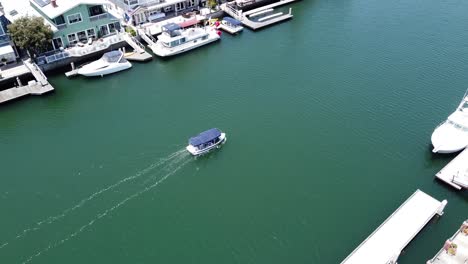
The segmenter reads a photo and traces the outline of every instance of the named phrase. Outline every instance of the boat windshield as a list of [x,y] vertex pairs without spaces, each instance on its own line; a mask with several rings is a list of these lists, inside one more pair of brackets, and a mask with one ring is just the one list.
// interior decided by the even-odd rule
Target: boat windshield
[[112,51],[104,54],[102,58],[103,60],[109,63],[115,63],[119,62],[120,58],[121,58],[122,54],[120,51]]
[[463,126],[450,120],[448,120],[448,124],[450,124],[454,127],[459,130],[461,130],[465,132],[468,132],[468,127]]

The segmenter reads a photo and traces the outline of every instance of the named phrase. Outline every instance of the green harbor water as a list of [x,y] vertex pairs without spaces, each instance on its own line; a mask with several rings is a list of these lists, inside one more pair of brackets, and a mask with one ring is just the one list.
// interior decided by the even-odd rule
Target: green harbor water
[[[400,264],[426,263],[468,216],[468,193],[457,191],[434,179],[434,175],[455,156],[432,155],[430,141],[432,130],[455,109],[468,86],[468,2],[456,0],[410,0],[406,1],[360,0],[304,0],[293,5],[293,20],[256,32],[246,30],[236,37],[224,33],[220,42],[171,59],[155,59],[148,63],[134,63],[131,70],[102,78],[67,78],[61,74],[49,77],[56,93],[42,97],[29,97],[0,107],[0,263],[119,263],[279,263],[339,263],[418,188],[440,200],[448,199],[445,215],[432,221],[410,244],[400,258]],[[197,160],[183,152],[188,138],[213,126],[227,132],[228,142],[219,150]]]

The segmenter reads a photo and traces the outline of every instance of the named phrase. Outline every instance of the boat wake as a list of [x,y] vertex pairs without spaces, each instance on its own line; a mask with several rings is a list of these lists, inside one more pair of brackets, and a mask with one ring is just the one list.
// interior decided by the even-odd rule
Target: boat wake
[[128,202],[134,199],[155,188],[169,177],[174,174],[181,169],[188,163],[192,160],[191,159],[187,159],[188,155],[185,155],[185,158],[177,167],[173,166],[173,169],[169,172],[163,175],[160,179],[153,183],[136,192],[115,204],[111,207],[99,213],[90,221],[82,226],[72,233],[71,233],[64,238],[48,245],[47,247],[39,251],[22,262],[22,264],[26,264],[32,262],[36,258],[45,253],[67,242],[80,234],[90,227],[97,221],[101,219],[122,206]]
[[[42,220],[37,222],[30,227],[25,229],[10,240],[0,245],[0,250],[4,248],[15,241],[25,237],[30,233],[40,230],[46,226],[50,225],[69,215],[73,212],[83,207],[87,204],[108,192],[126,183],[129,183],[151,173],[151,175],[144,181],[143,188],[139,191],[121,201],[112,207],[97,215],[95,219],[83,226],[78,230],[66,238],[54,244],[48,245],[50,246],[27,259],[24,263],[29,263],[32,259],[53,248],[64,243],[73,237],[82,232],[96,221],[111,212],[120,207],[127,202],[154,188],[170,176],[175,173],[191,160],[186,158],[189,156],[185,149],[181,149],[155,161],[147,167],[128,177],[122,179],[99,190],[78,202],[78,203],[64,210],[60,213],[56,215],[48,217]],[[163,175],[159,180],[150,185],[146,186],[149,182],[153,182],[159,175]],[[158,167],[160,169],[155,171]]]

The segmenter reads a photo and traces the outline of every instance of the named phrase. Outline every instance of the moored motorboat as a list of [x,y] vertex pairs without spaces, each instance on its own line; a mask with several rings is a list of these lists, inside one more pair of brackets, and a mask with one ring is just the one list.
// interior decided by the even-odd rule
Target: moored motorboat
[[93,76],[102,76],[113,73],[128,69],[132,67],[131,63],[126,60],[123,52],[118,50],[114,51],[111,51],[104,54],[100,59],[85,65],[78,69],[78,74],[90,77]]
[[465,93],[464,97],[455,112],[454,112],[442,123],[435,129],[431,137],[433,148],[433,153],[452,153],[457,152],[462,150],[468,146],[468,94]]
[[164,57],[176,55],[216,41],[220,39],[220,32],[213,28],[209,27],[182,29],[179,24],[171,23],[162,26],[162,34],[158,36],[158,39],[155,45],[150,49],[158,56]]
[[242,31],[243,30],[242,23],[239,21],[233,18],[229,17],[224,17],[220,24],[219,24],[218,28],[226,31],[231,34],[236,34]]
[[185,149],[194,156],[198,156],[207,153],[212,150],[219,147],[226,142],[227,138],[225,133],[221,132],[218,128],[213,128],[206,131],[202,132],[196,136],[189,139],[189,144]]

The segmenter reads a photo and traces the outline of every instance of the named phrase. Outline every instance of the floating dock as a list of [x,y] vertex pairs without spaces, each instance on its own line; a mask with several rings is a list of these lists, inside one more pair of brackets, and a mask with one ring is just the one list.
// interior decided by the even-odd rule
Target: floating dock
[[151,60],[152,59],[152,55],[147,52],[146,51],[144,45],[139,42],[136,38],[129,35],[130,34],[125,34],[124,36],[124,40],[133,48],[134,52],[126,55],[125,58],[130,61],[138,61],[142,62]]
[[151,34],[146,33],[143,29],[137,29],[138,34],[147,44],[150,49],[154,52],[154,48],[155,50],[157,40],[153,37],[152,38]]
[[468,189],[468,148],[459,154],[441,170],[436,174],[436,177],[459,191],[463,188]]
[[443,248],[437,253],[435,257],[427,262],[427,264],[464,264],[468,263],[468,220],[466,220],[455,234],[445,242]]
[[281,1],[258,8],[248,11],[244,12],[233,7],[236,4],[232,3],[225,3],[220,6],[222,10],[234,18],[240,21],[244,25],[249,28],[255,30],[292,18],[293,17],[292,12],[290,7],[288,14],[279,13],[273,14],[269,16],[260,18],[256,21],[249,19],[251,18],[259,16],[273,12],[273,8],[279,6],[294,2],[297,0],[281,0]]
[[388,264],[393,263],[395,264],[401,252],[407,245],[422,229],[435,215],[442,215],[447,202],[446,200],[441,202],[421,191],[417,190],[366,239],[340,264],[361,264],[365,263],[380,264]]
[[0,91],[0,103],[4,103],[8,101],[13,100],[26,95],[41,95],[53,91],[54,89],[48,82],[47,78],[39,67],[34,63],[29,60],[23,62],[25,67],[20,69],[20,72],[23,72],[25,68],[29,72],[33,75],[36,80],[29,82],[27,86],[22,86],[20,81],[18,80],[20,86]]

